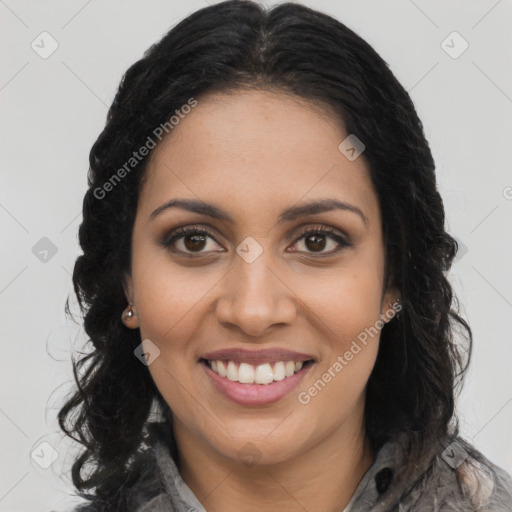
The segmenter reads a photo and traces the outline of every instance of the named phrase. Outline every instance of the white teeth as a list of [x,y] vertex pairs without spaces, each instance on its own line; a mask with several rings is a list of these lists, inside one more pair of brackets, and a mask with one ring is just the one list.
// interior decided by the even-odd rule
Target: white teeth
[[238,381],[242,383],[253,383],[255,379],[255,371],[253,366],[249,364],[245,363],[241,363],[238,369]]
[[227,378],[232,381],[237,381],[238,379],[238,369],[234,362],[233,361],[229,361],[227,369]]
[[295,363],[292,361],[288,361],[285,365],[285,373],[286,377],[289,377],[294,374],[295,370]]
[[285,372],[285,366],[284,362],[281,361],[274,364],[273,378],[275,381],[279,381],[284,379],[286,377]]
[[283,361],[276,362],[273,366],[269,363],[260,364],[256,367],[251,364],[243,362],[238,365],[233,361],[228,361],[227,364],[222,361],[208,361],[211,369],[222,377],[225,377],[231,381],[236,381],[246,384],[269,384],[275,381],[280,381],[288,377],[301,370],[303,366],[303,362]]
[[271,367],[269,363],[262,364],[264,365],[259,365],[256,369],[254,382],[258,384],[270,384],[273,380],[273,372]]
[[[216,361],[217,365],[217,372],[221,377],[225,377],[227,376],[227,372],[224,363],[221,361]],[[213,367],[212,369],[215,371],[215,370]]]

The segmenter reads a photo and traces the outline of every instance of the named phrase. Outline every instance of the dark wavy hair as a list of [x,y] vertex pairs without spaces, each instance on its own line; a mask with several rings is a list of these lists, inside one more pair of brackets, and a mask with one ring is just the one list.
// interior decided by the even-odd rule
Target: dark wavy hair
[[431,461],[444,438],[458,436],[459,423],[455,412],[455,398],[471,359],[472,331],[460,314],[460,306],[446,275],[457,252],[457,242],[444,230],[445,213],[436,182],[434,161],[413,103],[384,60],[357,34],[330,16],[293,2],[281,4],[267,10],[253,1],[228,1],[198,10],[179,23],[126,71],[107,116],[106,126],[91,149],[87,191],[83,203],[83,220],[78,231],[82,253],[74,263],[73,282],[92,350],[72,364],[77,387],[58,413],[60,428],[85,448],[72,466],[72,481],[79,491],[94,491],[94,497],[121,503],[128,489],[141,475],[150,430],[148,426],[152,405],[156,404],[172,428],[172,415],[146,368],[132,353],[141,341],[139,329],[129,330],[119,319],[126,305],[122,276],[129,272],[132,229],[148,156],[144,158],[101,199],[97,192],[174,112],[194,97],[200,102],[205,93],[253,89],[282,92],[326,107],[367,146],[362,156],[368,166],[381,209],[386,261],[385,286],[392,283],[400,292],[403,308],[399,316],[382,328],[377,360],[366,387],[365,431],[374,451],[403,431],[412,434],[411,456],[402,474],[423,461]]

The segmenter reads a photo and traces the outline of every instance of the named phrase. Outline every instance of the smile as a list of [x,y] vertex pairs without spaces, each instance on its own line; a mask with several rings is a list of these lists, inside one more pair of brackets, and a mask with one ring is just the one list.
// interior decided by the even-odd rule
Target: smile
[[221,394],[232,401],[241,405],[263,405],[273,403],[288,395],[300,382],[315,363],[313,359],[305,361],[281,361],[256,364],[229,360],[208,360],[202,359],[201,364],[210,381]]
[[231,381],[246,384],[253,384],[266,385],[276,381],[281,381],[293,375],[300,370],[306,362],[298,361],[278,361],[273,364],[269,362],[257,365],[251,363],[230,361],[214,360],[207,360],[206,362],[213,371],[222,377],[229,379]]

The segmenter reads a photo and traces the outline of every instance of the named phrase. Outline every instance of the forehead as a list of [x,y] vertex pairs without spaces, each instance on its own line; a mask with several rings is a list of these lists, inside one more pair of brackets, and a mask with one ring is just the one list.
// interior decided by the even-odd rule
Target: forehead
[[365,161],[362,156],[351,162],[339,151],[338,146],[348,136],[341,119],[309,102],[283,93],[260,91],[237,91],[226,94],[213,94],[198,98],[198,103],[153,150],[146,169],[146,179],[139,201],[139,209],[148,212],[174,197],[198,199],[232,209],[234,216],[270,213],[277,215],[283,209],[304,200],[324,198],[337,198],[354,204],[363,209],[370,220],[379,214],[377,200]]

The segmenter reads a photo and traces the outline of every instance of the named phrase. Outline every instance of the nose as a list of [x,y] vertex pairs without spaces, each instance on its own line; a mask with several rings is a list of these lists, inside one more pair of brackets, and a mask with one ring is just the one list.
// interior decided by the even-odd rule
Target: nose
[[267,334],[273,328],[292,324],[297,315],[297,302],[296,298],[282,274],[266,255],[266,250],[254,261],[249,263],[237,255],[230,270],[222,281],[221,292],[216,305],[216,315],[218,322],[226,328],[239,330],[248,336],[261,337]]

